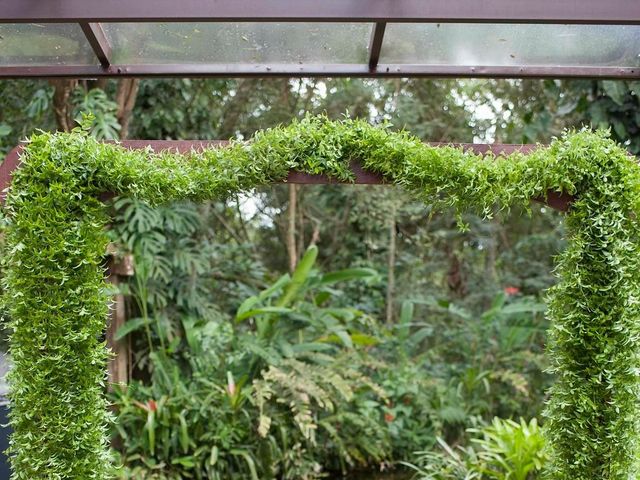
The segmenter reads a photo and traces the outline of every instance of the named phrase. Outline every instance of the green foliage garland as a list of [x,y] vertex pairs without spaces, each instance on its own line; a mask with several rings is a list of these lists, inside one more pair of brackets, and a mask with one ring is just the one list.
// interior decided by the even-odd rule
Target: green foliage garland
[[108,241],[103,231],[110,218],[98,197],[102,191],[130,195],[155,204],[172,200],[218,198],[284,179],[290,169],[351,180],[350,160],[359,158],[366,169],[380,173],[391,183],[399,184],[426,202],[491,215],[496,205],[505,210],[516,204],[527,206],[531,198],[544,196],[550,190],[578,194],[567,217],[570,244],[559,260],[560,283],[550,292],[551,354],[557,381],[551,393],[546,426],[552,447],[549,477],[557,480],[634,479],[637,473],[639,368],[640,263],[637,213],[640,209],[640,167],[605,134],[585,131],[568,134],[526,156],[516,152],[503,159],[477,155],[459,148],[426,146],[408,133],[373,127],[363,121],[330,121],[323,117],[309,117],[291,125],[258,132],[250,142],[184,155],[169,152],[129,151],[116,144],[99,143],[80,129],[68,134],[35,133],[24,153],[22,167],[16,172],[6,203],[5,301],[11,318],[11,351],[15,366],[11,375],[13,437],[10,445],[15,479],[104,479],[110,477],[106,432],[108,416],[103,393],[107,352],[101,337],[107,312],[108,293],[105,287],[102,259]]

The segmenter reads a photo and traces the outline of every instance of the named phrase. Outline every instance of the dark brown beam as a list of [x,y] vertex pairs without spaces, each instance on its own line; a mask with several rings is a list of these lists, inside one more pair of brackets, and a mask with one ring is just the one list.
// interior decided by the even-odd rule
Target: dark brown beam
[[370,70],[375,70],[378,65],[385,32],[386,26],[386,22],[377,22],[373,30],[370,42],[369,49],[369,66]]
[[0,66],[0,78],[51,77],[93,78],[104,77],[213,77],[227,78],[256,77],[262,78],[273,77],[299,78],[304,77],[358,77],[381,78],[415,77],[444,78],[547,78],[636,79],[640,78],[640,67],[573,67],[551,66],[466,66],[444,65],[378,64],[374,70],[366,64],[337,64],[315,65],[284,64],[157,64],[155,65],[112,65],[108,67],[79,65],[19,66]]
[[0,204],[4,202],[5,195],[7,194],[3,191],[10,186],[13,172],[20,166],[20,153],[22,150],[22,146],[17,146],[10,151],[5,157],[3,162],[0,165]]
[[[150,147],[155,151],[173,150],[182,153],[213,147],[223,147],[230,142],[224,141],[190,141],[186,140],[174,141],[128,140],[120,142],[123,147],[133,149],[143,149]],[[507,155],[516,151],[528,153],[539,147],[535,145],[529,144],[524,145],[502,144],[470,144],[460,143],[456,144],[436,143],[430,143],[430,145],[437,146],[450,145],[472,151],[478,154],[485,154],[490,152],[496,155],[503,154]],[[5,195],[4,190],[10,185],[12,174],[19,166],[19,156],[23,146],[19,146],[11,150],[0,167],[0,204],[4,201]],[[313,175],[305,173],[291,171],[285,183],[302,184],[336,184],[340,183],[349,184],[352,182],[340,182],[322,175]],[[362,167],[358,162],[352,162],[352,169],[355,175],[355,184],[370,185],[385,184],[383,177],[378,174],[366,171]],[[567,194],[549,191],[546,201],[540,198],[532,199],[537,202],[544,203],[559,211],[568,211],[573,197]],[[106,193],[103,198],[108,198],[110,194]]]
[[442,22],[563,23],[640,24],[640,2],[633,0],[400,0],[217,0],[213,1],[189,0],[2,0],[0,7],[0,22],[90,22],[141,21],[286,21],[387,22]]
[[111,47],[104,31],[100,23],[81,22],[80,26],[84,34],[87,39],[100,63],[104,67],[109,67],[111,63]]

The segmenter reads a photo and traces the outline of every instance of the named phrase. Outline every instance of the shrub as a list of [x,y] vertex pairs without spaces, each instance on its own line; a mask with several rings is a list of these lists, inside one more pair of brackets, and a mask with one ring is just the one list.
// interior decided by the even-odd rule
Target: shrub
[[418,466],[409,464],[416,472],[416,478],[426,480],[458,480],[463,478],[467,480],[532,480],[537,478],[548,459],[545,448],[545,442],[543,434],[535,418],[528,423],[521,419],[519,423],[513,421],[495,418],[491,424],[482,428],[468,430],[473,436],[470,446],[453,448],[446,444],[443,440],[439,440],[442,452],[432,451],[422,452],[418,457]]

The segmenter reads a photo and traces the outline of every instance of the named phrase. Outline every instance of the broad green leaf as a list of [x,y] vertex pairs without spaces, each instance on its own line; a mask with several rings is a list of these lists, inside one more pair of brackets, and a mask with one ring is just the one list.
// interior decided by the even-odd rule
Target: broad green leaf
[[236,313],[236,319],[242,315],[244,313],[248,311],[255,305],[259,302],[259,298],[256,296],[251,296],[244,300],[238,309]]
[[252,309],[254,305],[265,300],[275,293],[280,290],[286,285],[290,282],[291,278],[288,274],[284,274],[275,283],[266,289],[261,292],[256,296],[252,296],[243,301],[238,310],[236,314],[236,319],[242,314]]
[[266,289],[259,293],[258,298],[262,301],[268,298],[275,293],[286,286],[291,280],[290,274],[284,274],[272,285]]
[[410,336],[410,340],[413,345],[418,345],[426,338],[433,335],[433,327],[429,326],[430,327],[425,327],[420,329],[416,331]]
[[312,246],[307,249],[305,254],[298,264],[292,276],[291,281],[287,286],[283,295],[278,301],[276,305],[280,307],[284,307],[294,300],[296,296],[302,288],[307,279],[316,260],[318,253],[318,249],[316,246]]
[[210,465],[213,466],[215,465],[219,457],[219,450],[217,446],[213,446],[210,453],[209,462]]
[[241,322],[252,317],[260,315],[273,314],[282,314],[291,313],[293,309],[282,307],[264,307],[246,311],[236,317],[236,322]]
[[187,453],[189,449],[189,439],[188,428],[187,423],[185,417],[185,411],[183,410],[178,417],[180,424],[180,435],[179,437],[180,441],[180,445],[182,449],[183,453]]
[[349,348],[353,348],[353,343],[350,336],[348,332],[344,330],[338,330],[334,332],[338,339],[339,338],[341,343],[346,347]]
[[360,279],[375,278],[378,274],[376,270],[369,268],[351,268],[328,273],[322,276],[319,282],[320,285],[327,285],[339,282]]
[[114,336],[114,340],[121,340],[129,334],[143,327],[143,326],[151,324],[154,320],[150,318],[146,318],[138,317],[129,320],[119,327]]
[[619,105],[623,105],[626,96],[628,92],[627,88],[626,83],[619,81],[609,80],[605,80],[602,82],[602,86],[605,92],[615,103]]
[[236,456],[241,456],[246,462],[249,468],[252,480],[260,480],[258,476],[255,464],[251,456],[247,451],[243,450],[235,449],[231,449],[229,453]]
[[153,455],[155,452],[155,445],[156,437],[155,435],[156,431],[155,413],[153,410],[149,410],[147,414],[147,419],[145,425],[145,429],[147,430],[149,446],[150,451]]
[[547,309],[546,305],[542,303],[532,303],[520,302],[518,303],[508,304],[503,307],[501,311],[504,314],[531,313],[544,313]]
[[368,346],[373,346],[379,344],[380,340],[372,336],[361,333],[350,333],[343,330],[338,330],[331,334],[320,338],[316,342],[340,344],[352,349],[354,345],[363,347]]
[[354,345],[361,346],[372,346],[376,345],[380,343],[379,339],[373,336],[361,333],[351,333],[351,339]]
[[399,322],[400,324],[405,325],[409,324],[413,320],[414,310],[414,303],[410,301],[406,301],[402,304],[400,317]]
[[180,465],[186,468],[190,469],[195,467],[196,465],[196,461],[193,457],[189,456],[186,456],[182,457],[173,458],[170,462],[174,465]]

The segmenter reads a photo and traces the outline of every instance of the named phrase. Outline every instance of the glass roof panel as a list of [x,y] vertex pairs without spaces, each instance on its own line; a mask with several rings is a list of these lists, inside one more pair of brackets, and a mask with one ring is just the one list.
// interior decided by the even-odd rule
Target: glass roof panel
[[403,24],[393,23],[387,25],[379,63],[469,66],[598,66],[633,67],[640,65],[640,26],[606,25],[500,24]]
[[99,63],[79,25],[62,23],[52,24],[30,23],[32,24],[0,24],[0,65],[7,66],[73,65],[92,65]]
[[112,45],[113,62],[123,64],[169,64],[173,63],[250,64],[278,63],[283,64],[366,63],[368,58],[369,39],[373,25],[360,23],[349,24],[329,23],[103,23],[103,28]]

